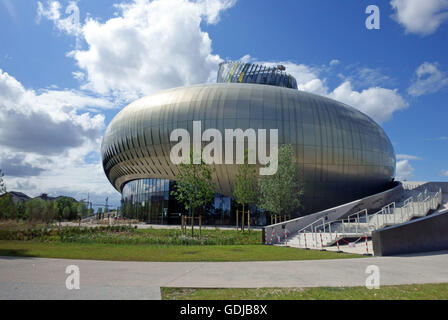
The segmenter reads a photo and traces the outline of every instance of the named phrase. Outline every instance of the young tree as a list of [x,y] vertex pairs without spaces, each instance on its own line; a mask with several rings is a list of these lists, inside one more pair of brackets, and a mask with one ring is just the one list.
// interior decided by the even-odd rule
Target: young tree
[[14,202],[11,195],[9,194],[5,194],[1,196],[0,197],[0,219],[15,219],[17,216],[17,207]]
[[72,211],[70,207],[64,207],[62,215],[63,217],[63,219],[70,220],[72,213]]
[[170,193],[175,196],[176,200],[182,203],[187,210],[189,210],[191,218],[191,223],[192,237],[194,237],[194,217],[195,209],[205,206],[208,203],[212,201],[215,193],[215,186],[212,180],[212,171],[211,167],[207,166],[202,160],[200,164],[193,164],[193,154],[191,151],[189,164],[181,163],[179,166],[179,172],[175,186],[175,189]]
[[27,200],[25,213],[28,218],[28,220],[32,222],[43,221],[44,212],[46,207],[46,203],[43,199],[36,198],[28,201]]
[[79,203],[73,202],[71,207],[70,210],[70,214],[69,219],[70,221],[77,220],[79,219],[78,212],[78,208],[81,203]]
[[86,204],[82,202],[81,201],[78,205],[77,210],[77,214],[78,218],[86,218],[88,214],[88,210]]
[[[59,197],[55,202],[56,211],[59,222],[63,219],[69,219],[71,214],[70,214],[73,203],[73,199],[66,197]],[[66,211],[65,208],[69,208]],[[65,209],[65,214],[64,212]]]
[[303,193],[303,185],[300,176],[299,166],[295,161],[291,145],[282,145],[278,151],[278,169],[275,175],[263,176],[259,178],[259,188],[260,194],[259,207],[266,211],[281,215],[290,214],[301,205],[301,197]]
[[238,170],[235,181],[233,194],[236,202],[243,207],[242,221],[244,221],[245,210],[245,206],[256,202],[258,193],[257,180],[257,170],[255,165],[248,163],[248,154],[246,149],[244,164],[238,165]]
[[27,220],[28,218],[26,214],[26,202],[20,202],[16,205],[17,209],[17,213],[16,217],[17,221],[22,220]]
[[97,208],[97,216],[99,220],[100,218],[100,221],[103,217],[102,213],[103,213],[102,207],[98,207],[100,208]]
[[45,208],[44,212],[42,216],[42,220],[47,224],[51,223],[53,220],[55,216],[55,205],[53,201],[46,201],[45,204]]

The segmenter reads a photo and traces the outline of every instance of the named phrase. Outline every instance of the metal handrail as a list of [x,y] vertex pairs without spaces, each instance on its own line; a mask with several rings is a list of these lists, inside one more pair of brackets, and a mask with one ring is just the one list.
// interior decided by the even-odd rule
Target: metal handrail
[[303,228],[299,230],[298,229],[298,233],[299,233],[311,226],[318,222],[322,220],[324,221],[325,217],[322,217],[309,224]]
[[[380,225],[378,220],[375,226],[375,223],[371,224],[369,223],[370,217],[378,216],[379,213],[385,214],[389,214],[394,215],[394,220],[396,223],[395,211],[390,209],[397,209],[395,204],[397,203],[393,202],[385,206],[380,210],[372,214],[366,214],[366,221],[363,223],[367,223],[369,225],[373,225],[374,229],[378,228]],[[325,233],[327,225],[331,234],[331,225],[337,223],[344,224],[347,219],[347,223],[351,223],[352,218],[351,217],[355,215],[358,216],[353,220],[357,228],[355,229],[359,229],[359,224],[364,222],[360,222],[360,218],[359,213],[368,211],[365,209],[348,216],[347,218],[333,221],[322,224],[322,229],[323,227]],[[433,199],[440,198],[439,194],[442,192],[437,192],[434,197],[428,196],[422,201],[417,201],[417,203],[421,203],[426,204]],[[405,205],[402,207],[397,208],[399,209],[405,209],[414,203],[413,196],[405,200]],[[403,217],[403,211],[400,212],[401,218],[401,222],[404,222],[405,220]],[[419,197],[424,194],[428,194],[426,192],[418,194],[418,198]],[[427,210],[424,210],[425,214],[427,213]]]
[[[412,196],[406,199],[401,207],[396,207],[396,203],[393,202],[385,206],[380,210],[371,214],[365,209],[350,215],[347,218],[328,222],[325,222],[325,217],[322,217],[296,232],[299,235],[309,233],[304,231],[311,227],[311,236],[315,246],[318,244],[317,237],[317,231],[331,234],[330,235],[330,241],[334,241],[336,238],[336,234],[340,236],[347,233],[345,229],[347,224],[349,224],[349,230],[352,230],[354,224],[356,234],[361,228],[361,226],[367,226],[368,230],[372,231],[389,224],[391,222],[389,218],[393,218],[393,224],[401,223],[409,220],[413,216],[420,216],[420,213],[416,213],[414,208],[416,204],[422,210],[420,211],[424,216],[431,210],[435,210],[442,202],[442,190],[440,187],[438,192],[432,196],[428,194],[428,190],[426,189],[418,194],[415,198]],[[343,229],[342,231],[333,232],[336,228],[332,227],[336,224],[341,224]],[[365,211],[365,222],[360,222],[361,218],[364,218],[364,215],[359,215]],[[379,220],[379,215],[382,214],[381,224]],[[335,238],[333,240],[333,234]]]

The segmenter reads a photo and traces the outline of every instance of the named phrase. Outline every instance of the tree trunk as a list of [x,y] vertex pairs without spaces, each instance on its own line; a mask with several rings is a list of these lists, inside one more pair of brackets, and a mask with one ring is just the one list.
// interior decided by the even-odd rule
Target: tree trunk
[[192,238],[194,238],[194,209],[195,208],[191,209],[191,226]]
[[241,218],[242,222],[242,232],[244,232],[244,228],[245,212],[245,205],[243,204],[242,219]]

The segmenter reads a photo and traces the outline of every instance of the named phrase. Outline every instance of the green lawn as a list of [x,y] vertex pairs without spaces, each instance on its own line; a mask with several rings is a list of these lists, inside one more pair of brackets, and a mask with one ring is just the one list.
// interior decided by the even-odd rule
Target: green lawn
[[364,287],[341,287],[335,288],[329,287],[307,288],[269,288],[247,289],[207,289],[185,288],[162,288],[162,299],[165,300],[425,300],[429,299],[444,300],[448,300],[448,283],[440,284],[405,285],[393,286],[383,286],[377,290],[369,290]]
[[363,257],[358,255],[329,252],[282,247],[259,245],[235,245],[171,246],[162,246],[137,244],[133,245],[102,244],[88,243],[84,244],[74,243],[27,241],[20,241],[0,240],[0,256],[18,256],[56,258],[100,260],[121,261],[158,261],[162,262],[201,261],[267,261],[300,260],[337,259]]

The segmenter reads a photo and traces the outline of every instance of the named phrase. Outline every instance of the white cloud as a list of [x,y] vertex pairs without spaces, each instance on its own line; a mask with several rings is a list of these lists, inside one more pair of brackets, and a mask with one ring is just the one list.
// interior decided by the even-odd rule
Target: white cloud
[[448,169],[446,170],[442,170],[440,173],[441,176],[448,177]]
[[[84,24],[80,26],[80,36],[87,45],[86,49],[76,49],[69,53],[81,70],[73,74],[78,79],[82,79],[80,71],[84,73],[86,81],[82,88],[101,94],[111,94],[126,100],[131,100],[163,89],[206,82],[215,80],[218,63],[222,61],[218,55],[212,54],[212,42],[207,33],[201,30],[201,23],[217,23],[221,12],[233,6],[236,0],[200,0],[196,1],[176,0],[135,0],[125,4],[115,5],[118,10],[116,16],[104,22],[89,17]],[[49,11],[42,11],[39,15],[53,21],[60,30],[67,30],[60,15],[60,3],[52,0]]]
[[386,86],[395,85],[395,80],[388,76],[384,74],[382,68],[372,68],[364,66],[357,64],[353,64],[346,67],[348,73],[348,77],[340,73],[340,78],[345,81],[349,81],[353,84],[356,84],[356,88],[364,87],[362,88],[373,87],[382,87]]
[[375,120],[380,123],[390,120],[394,112],[407,108],[408,105],[395,88],[395,90],[387,89],[379,87],[374,87],[363,90],[360,92],[352,89],[352,85],[349,81],[345,81],[332,92],[328,96],[332,98],[352,106],[358,109],[371,117]]
[[336,59],[334,59],[330,61],[329,65],[331,66],[335,66],[340,64],[340,61]]
[[406,32],[424,35],[428,35],[434,33],[439,27],[443,23],[448,20],[448,0],[392,0],[390,3],[393,9],[395,10],[394,19],[405,27]]
[[303,64],[297,64],[287,61],[276,62],[256,61],[251,61],[254,63],[270,66],[282,65],[286,67],[286,72],[290,74],[296,78],[299,90],[301,90],[321,95],[327,95],[329,90],[326,84],[326,79],[320,79],[319,76],[321,72],[320,68],[315,67],[311,67]]
[[437,92],[444,87],[448,85],[448,75],[445,73],[439,70],[437,63],[425,62],[417,68],[415,72],[413,81],[408,89],[408,93],[413,96],[420,96]]
[[[218,21],[220,13],[234,5],[235,1],[225,0],[192,1],[180,0],[134,0],[127,4],[117,5],[118,12],[116,16],[104,22],[90,18],[81,27],[81,34],[88,47],[84,50],[78,49],[68,54],[75,59],[80,69],[73,75],[80,81],[85,80],[83,87],[100,94],[111,94],[128,101],[163,89],[206,82],[214,82],[218,64],[223,60],[217,55],[212,54],[211,41],[208,34],[201,30],[201,22],[214,23]],[[315,67],[289,62],[278,62],[286,66],[288,72],[295,76],[300,90],[331,97],[347,103],[364,112],[380,123],[389,120],[395,111],[406,108],[407,104],[396,91],[375,86],[359,92],[352,88],[353,79],[347,79],[333,91],[328,88],[327,79],[321,75],[326,67]],[[364,69],[360,76],[368,78],[370,85],[379,73],[372,73],[372,69]],[[53,14],[48,18],[58,24],[61,15]],[[245,55],[243,61],[253,61],[250,55]],[[335,65],[340,62],[334,59],[329,65]]]
[[86,110],[96,110],[114,107],[108,100],[89,96],[83,93],[71,90],[67,91],[44,90],[39,93],[29,89],[25,89],[20,82],[7,73],[0,70],[0,167],[5,172],[8,190],[19,190],[35,196],[41,193],[65,194],[72,195],[81,190],[98,194],[116,194],[105,178],[99,161],[86,163],[85,159],[92,151],[98,155],[102,133],[105,127],[103,114],[98,113],[94,114]]
[[401,181],[405,181],[410,179],[413,175],[415,169],[409,164],[409,160],[402,160],[397,162],[396,167],[396,180]]
[[16,79],[0,69],[0,145],[19,151],[30,151],[42,154],[50,154],[57,153],[66,148],[79,146],[86,140],[96,137],[104,129],[104,116],[100,114],[92,115],[85,109],[92,108],[109,108],[113,106],[107,100],[88,96],[74,91],[64,91],[46,90],[39,94],[32,90],[26,90]]
[[396,156],[397,160],[421,160],[421,158],[417,156],[410,155],[404,154],[397,154]]
[[[280,64],[286,66],[286,71],[295,77],[297,81],[299,90],[321,95],[343,102],[355,108],[368,115],[376,121],[380,123],[390,120],[395,112],[407,108],[408,104],[399,93],[397,89],[388,89],[376,86],[365,89],[359,92],[353,89],[351,80],[343,76],[340,77],[347,79],[332,91],[328,87],[326,78],[320,75],[328,71],[326,67],[313,67],[302,64],[296,64],[287,61],[273,62],[260,62],[249,59],[251,62],[275,66]],[[363,75],[373,81],[372,76],[367,76],[368,71],[363,71]],[[368,83],[355,80],[357,83],[366,85]],[[375,70],[367,68],[356,68],[359,70]],[[381,76],[381,79],[390,79],[386,76]],[[374,75],[380,74],[377,70]]]
[[57,29],[70,35],[78,36],[81,32],[81,27],[79,9],[75,1],[70,1],[64,12],[67,14],[67,18],[63,18],[61,13],[62,7],[59,1],[53,1],[47,0],[47,7],[38,0],[37,19],[38,24],[42,18],[46,18],[54,23]]

